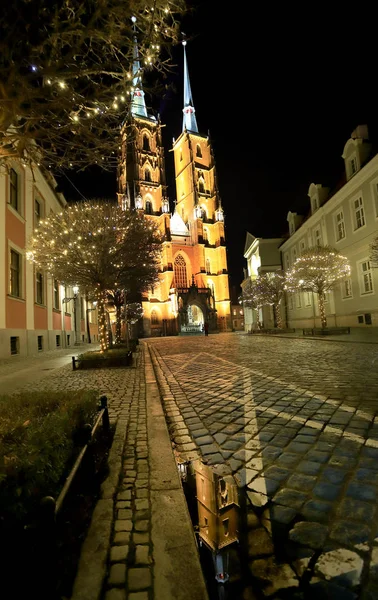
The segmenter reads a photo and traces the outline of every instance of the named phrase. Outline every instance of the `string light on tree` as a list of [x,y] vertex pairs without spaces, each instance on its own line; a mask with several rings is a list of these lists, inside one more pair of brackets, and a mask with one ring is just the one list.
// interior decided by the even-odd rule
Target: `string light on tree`
[[348,259],[342,255],[335,249],[329,246],[317,246],[305,250],[299,258],[297,258],[292,268],[287,271],[285,275],[285,290],[292,292],[304,291],[316,293],[318,297],[319,309],[322,328],[327,327],[327,321],[324,303],[325,301],[325,294],[333,289],[336,284],[350,276],[350,267]]

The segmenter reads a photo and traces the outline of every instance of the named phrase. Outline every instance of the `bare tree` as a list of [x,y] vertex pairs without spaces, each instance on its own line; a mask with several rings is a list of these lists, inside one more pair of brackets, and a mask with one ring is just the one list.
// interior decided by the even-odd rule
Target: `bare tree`
[[155,82],[144,73],[160,72],[160,79],[172,66],[169,50],[178,40],[178,20],[186,11],[186,0],[28,0],[12,0],[2,2],[0,17],[0,158],[14,158],[52,168],[56,173],[60,167],[82,169],[97,163],[104,168],[111,168],[117,164],[118,147],[120,143],[120,126],[127,118],[136,87],[140,87],[142,75],[144,91],[156,92]]
[[[257,282],[257,279],[249,280],[249,281],[244,287],[242,295],[242,299],[243,307],[248,308],[252,310],[258,311],[263,305],[263,297],[260,289]],[[258,321],[258,322],[260,326],[260,322]]]
[[276,323],[278,328],[282,328],[282,322],[280,304],[284,294],[285,284],[285,280],[283,272],[279,271],[266,273],[260,275],[255,281],[256,289],[256,293],[260,300],[262,306],[267,305],[273,306],[273,309]]
[[59,214],[52,214],[40,223],[28,245],[27,256],[39,269],[44,269],[55,278],[67,285],[78,285],[87,293],[95,297],[98,303],[101,349],[105,350],[109,344],[105,310],[109,291],[120,289],[124,290],[143,291],[154,284],[158,277],[158,261],[160,257],[162,240],[157,227],[134,210],[123,211],[119,206],[108,201],[80,203],[69,207]]
[[285,289],[289,291],[304,291],[313,292],[318,295],[319,308],[322,328],[327,327],[327,322],[324,305],[325,297],[325,293],[333,289],[338,282],[343,279],[350,276],[350,266],[347,258],[343,256],[335,249],[329,246],[318,246],[307,249],[296,261],[293,266],[286,274],[286,278]]

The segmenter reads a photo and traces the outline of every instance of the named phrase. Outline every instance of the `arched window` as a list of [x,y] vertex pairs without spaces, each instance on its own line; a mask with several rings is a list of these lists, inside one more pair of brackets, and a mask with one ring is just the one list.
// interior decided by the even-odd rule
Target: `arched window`
[[178,254],[174,261],[174,268],[175,284],[176,288],[184,288],[188,287],[187,273],[186,264],[185,260],[182,255]]
[[145,209],[145,213],[148,214],[152,214],[152,205],[151,201],[146,201]]
[[202,152],[201,148],[199,144],[197,144],[196,149],[196,155],[197,157],[201,157],[202,159]]
[[150,151],[150,145],[149,138],[145,133],[143,136],[143,150],[146,151]]
[[145,169],[145,181],[149,182],[153,181],[151,179],[151,173],[149,169]]
[[155,325],[159,323],[159,319],[157,311],[155,309],[151,311],[151,324],[154,325]]
[[199,192],[201,193],[205,193],[205,187],[204,182],[201,178],[199,181]]
[[211,265],[210,260],[208,257],[206,260],[206,272],[207,274],[211,274]]

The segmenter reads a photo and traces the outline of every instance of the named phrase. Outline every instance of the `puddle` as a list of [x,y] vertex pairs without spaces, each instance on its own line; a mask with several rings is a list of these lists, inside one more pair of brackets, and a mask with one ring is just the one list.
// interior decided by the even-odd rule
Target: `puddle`
[[238,487],[233,476],[229,474],[223,465],[213,466],[208,466],[200,460],[196,460],[178,464],[188,507],[196,537],[202,569],[204,574],[210,600],[236,600],[255,597],[246,593],[246,588],[251,587],[250,578],[248,572],[248,555],[247,536],[242,534],[247,532],[246,499],[244,490]]

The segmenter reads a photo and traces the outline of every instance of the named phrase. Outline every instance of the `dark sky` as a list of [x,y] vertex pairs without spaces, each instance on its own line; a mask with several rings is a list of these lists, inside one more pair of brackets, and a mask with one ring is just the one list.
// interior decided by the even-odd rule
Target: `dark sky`
[[[367,123],[373,143],[378,141],[377,49],[376,33],[369,30],[374,16],[355,5],[349,19],[343,16],[350,12],[344,2],[339,9],[331,2],[324,10],[319,3],[302,3],[291,7],[286,3],[261,5],[255,2],[225,3],[218,0],[194,0],[195,12],[184,21],[182,28],[189,40],[186,48],[193,99],[200,133],[210,134],[214,150],[219,188],[224,208],[229,269],[232,284],[238,287],[243,277],[243,250],[247,230],[257,237],[280,237],[287,234],[286,216],[289,209],[306,215],[309,207],[307,192],[310,182],[334,187],[342,177],[343,163],[341,156],[344,145],[358,124]],[[172,173],[173,156],[168,152],[173,136],[178,137],[182,129],[183,81],[182,45],[172,53],[178,69],[169,79],[177,90],[161,100],[158,107],[162,121],[167,126],[163,129],[170,200],[176,198]],[[90,182],[83,177],[73,180],[85,195],[92,194]],[[109,195],[113,195],[115,190],[114,179],[104,177]],[[69,185],[65,196],[70,198]]]

